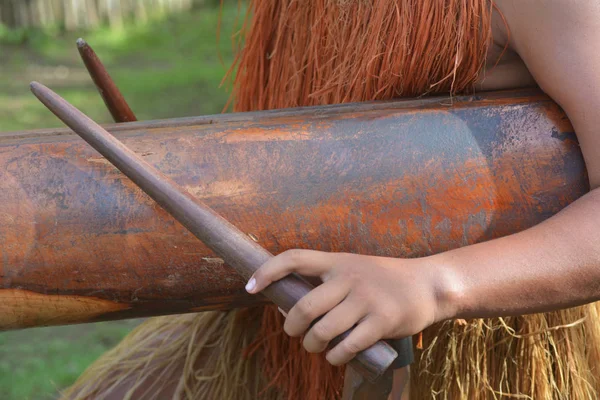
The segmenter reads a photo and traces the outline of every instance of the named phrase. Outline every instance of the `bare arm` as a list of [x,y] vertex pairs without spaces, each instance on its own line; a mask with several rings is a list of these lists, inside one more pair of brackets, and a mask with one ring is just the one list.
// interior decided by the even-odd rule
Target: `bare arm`
[[[433,323],[452,318],[503,316],[554,310],[600,300],[600,159],[600,98],[600,52],[595,48],[600,42],[600,4],[595,0],[503,0],[496,2],[508,21],[512,39],[510,45],[518,53],[541,88],[564,108],[575,128],[588,169],[592,191],[555,216],[536,226],[518,234],[424,258],[407,260],[348,254],[336,254],[302,250],[289,251],[275,257],[257,271],[247,288],[249,292],[256,293],[273,281],[293,272],[311,276],[320,276],[324,283],[301,299],[289,312],[284,328],[292,337],[305,334],[304,345],[308,351],[322,352],[330,340],[353,325],[357,325],[352,334],[328,353],[327,358],[333,364],[342,364],[381,338],[396,338],[415,334]],[[311,321],[320,316],[324,317],[311,327]]]
[[511,34],[511,46],[519,54],[542,89],[563,107],[575,128],[587,166],[592,191],[555,216],[535,227],[515,235],[434,256],[431,260],[450,269],[458,285],[452,289],[452,305],[448,306],[449,316],[472,317],[496,316],[548,311],[583,304],[600,299],[600,81],[600,54],[597,50],[600,40],[600,3],[593,1],[534,0],[522,1],[509,0],[497,2],[508,22]]

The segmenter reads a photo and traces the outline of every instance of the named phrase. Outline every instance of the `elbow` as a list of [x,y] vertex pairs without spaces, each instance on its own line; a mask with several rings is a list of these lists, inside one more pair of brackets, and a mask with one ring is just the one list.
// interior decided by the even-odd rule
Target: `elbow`
[[590,180],[590,192],[584,196],[588,199],[587,200],[597,205],[598,206],[600,206],[600,182],[599,182],[594,186],[592,182]]
[[596,174],[588,173],[589,177],[587,178],[589,179],[590,193],[594,192],[598,192],[598,189],[600,189],[600,174]]

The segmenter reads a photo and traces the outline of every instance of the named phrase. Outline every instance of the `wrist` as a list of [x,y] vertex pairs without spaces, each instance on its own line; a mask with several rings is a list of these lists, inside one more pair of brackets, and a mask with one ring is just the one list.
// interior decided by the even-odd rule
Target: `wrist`
[[441,253],[436,255],[430,256],[424,259],[428,264],[429,273],[434,293],[435,305],[435,322],[440,322],[461,317],[467,307],[467,302],[466,283],[458,264],[457,264],[450,253]]

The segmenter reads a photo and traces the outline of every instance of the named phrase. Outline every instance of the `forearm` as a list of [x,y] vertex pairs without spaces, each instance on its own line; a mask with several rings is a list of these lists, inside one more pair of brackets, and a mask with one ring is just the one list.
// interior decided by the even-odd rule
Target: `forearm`
[[441,268],[439,287],[440,310],[438,319],[507,316],[549,311],[584,304],[600,299],[600,193],[597,188],[551,218],[536,226],[517,234],[447,252],[430,257],[433,268]]

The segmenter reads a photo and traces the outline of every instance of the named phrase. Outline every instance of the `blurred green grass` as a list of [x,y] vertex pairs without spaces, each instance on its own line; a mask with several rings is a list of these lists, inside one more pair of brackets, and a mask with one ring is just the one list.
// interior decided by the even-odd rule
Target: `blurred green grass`
[[21,331],[4,332],[0,334],[0,400],[23,400],[54,399],[60,389],[67,387],[80,375],[83,370],[107,350],[119,342],[140,321],[131,320],[79,325],[30,329]]
[[[111,118],[80,60],[75,43],[80,35],[92,46],[105,65],[139,119],[145,120],[220,113],[228,98],[227,90],[218,87],[232,58],[231,33],[238,17],[237,5],[226,5],[223,11],[221,40],[218,45],[216,37],[219,8],[203,8],[181,15],[170,16],[141,25],[127,27],[120,31],[99,30],[91,32],[59,35],[48,32],[27,31],[15,33],[0,30],[0,132],[62,126],[61,122],[42,106],[29,91],[29,81],[36,80],[46,84],[98,122],[111,122]],[[139,321],[117,321],[101,323],[33,329],[0,333],[0,400],[34,400],[55,398],[58,391],[70,385],[88,365],[121,340]]]
[[29,81],[36,80],[47,85],[98,122],[112,122],[80,59],[74,42],[81,35],[94,49],[119,87],[138,119],[143,120],[212,114],[221,112],[230,94],[220,84],[232,59],[231,34],[240,14],[236,5],[227,3],[222,14],[221,40],[217,41],[219,7],[201,8],[188,13],[168,16],[140,25],[127,26],[122,30],[101,29],[92,32],[63,35],[54,35],[50,32],[31,31],[15,36],[0,30],[0,131],[9,131],[62,126],[60,122],[29,93]]

